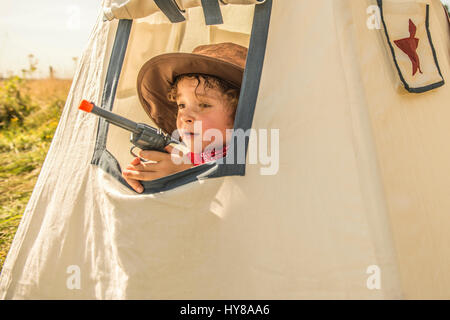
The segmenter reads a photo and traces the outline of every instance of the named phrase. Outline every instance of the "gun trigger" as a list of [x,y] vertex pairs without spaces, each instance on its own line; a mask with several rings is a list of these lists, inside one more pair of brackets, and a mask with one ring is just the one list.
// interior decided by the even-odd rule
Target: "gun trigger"
[[132,156],[137,157],[143,162],[147,162],[149,160],[144,159],[137,155],[133,152],[133,149],[137,147],[136,146],[132,146],[130,149],[130,153]]

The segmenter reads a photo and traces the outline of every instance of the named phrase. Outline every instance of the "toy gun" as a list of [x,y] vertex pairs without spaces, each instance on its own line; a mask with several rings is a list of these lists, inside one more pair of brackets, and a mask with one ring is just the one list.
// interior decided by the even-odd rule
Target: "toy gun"
[[[98,107],[94,103],[84,100],[79,104],[79,109],[89,113],[92,113],[100,117],[104,118],[107,122],[120,127],[131,132],[130,142],[134,145],[130,150],[130,153],[135,157],[139,157],[133,153],[133,149],[137,147],[143,150],[155,150],[163,152],[166,152],[164,148],[168,145],[172,143],[180,144],[180,141],[172,139],[169,135],[162,132],[161,130],[142,123],[137,123],[121,116]],[[144,159],[140,159],[145,161]]]

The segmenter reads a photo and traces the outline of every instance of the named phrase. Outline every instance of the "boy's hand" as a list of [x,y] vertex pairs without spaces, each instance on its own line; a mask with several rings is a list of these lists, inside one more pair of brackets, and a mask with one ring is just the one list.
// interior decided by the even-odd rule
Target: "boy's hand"
[[177,157],[176,153],[172,154],[171,155],[172,147],[168,145],[165,149],[170,153],[166,153],[157,151],[140,151],[140,157],[151,161],[153,162],[143,162],[137,157],[123,170],[122,175],[126,181],[135,191],[139,193],[143,192],[143,185],[138,181],[148,181],[153,180],[185,170],[194,166],[188,161],[181,161],[186,159],[181,157],[181,153],[178,155],[179,159],[172,159],[172,156],[176,157]]

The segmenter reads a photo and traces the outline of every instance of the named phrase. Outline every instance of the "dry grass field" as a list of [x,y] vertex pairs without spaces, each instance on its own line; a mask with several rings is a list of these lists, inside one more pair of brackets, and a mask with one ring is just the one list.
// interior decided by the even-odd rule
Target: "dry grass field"
[[38,80],[23,80],[17,77],[0,81],[0,220],[0,271],[2,267],[23,213],[37,179],[55,130],[71,84],[71,80],[48,79]]

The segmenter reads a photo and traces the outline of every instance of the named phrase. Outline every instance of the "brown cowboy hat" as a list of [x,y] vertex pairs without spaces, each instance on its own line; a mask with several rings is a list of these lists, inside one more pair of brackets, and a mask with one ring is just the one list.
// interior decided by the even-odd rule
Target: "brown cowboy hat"
[[214,76],[223,79],[235,87],[240,88],[244,71],[247,53],[247,48],[233,43],[222,43],[218,44],[204,45],[195,48],[192,53],[171,53],[159,55],[152,58],[143,65],[138,75],[137,82],[137,89],[139,98],[145,110],[152,120],[163,130],[167,133],[171,134],[176,128],[177,107],[176,103],[169,101],[167,97],[169,90],[175,79],[178,75],[196,73]]

